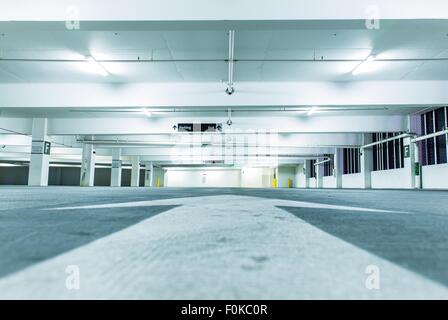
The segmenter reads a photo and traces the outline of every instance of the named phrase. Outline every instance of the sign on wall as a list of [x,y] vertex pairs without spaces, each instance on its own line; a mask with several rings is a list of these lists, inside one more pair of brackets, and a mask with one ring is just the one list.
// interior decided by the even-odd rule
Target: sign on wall
[[222,132],[222,124],[210,123],[179,123],[177,127],[178,132]]
[[122,161],[120,160],[112,160],[112,168],[114,169],[118,169],[122,167]]
[[51,143],[47,141],[44,141],[44,146],[43,153],[46,155],[50,155],[51,147]]
[[404,158],[410,158],[410,145],[405,145],[404,148]]
[[39,154],[50,155],[51,151],[51,142],[45,141],[32,141],[31,150],[31,154]]

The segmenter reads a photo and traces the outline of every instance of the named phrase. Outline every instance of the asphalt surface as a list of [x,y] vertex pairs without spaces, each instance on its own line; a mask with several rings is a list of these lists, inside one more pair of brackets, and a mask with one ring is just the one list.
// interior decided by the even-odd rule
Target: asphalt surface
[[[331,299],[448,298],[448,193],[443,191],[341,190],[191,189],[102,188],[57,187],[40,188],[0,187],[0,298],[15,299],[28,298],[151,299]],[[67,265],[78,265],[81,271],[82,289],[73,291],[65,287]],[[378,266],[381,271],[381,287],[378,291],[366,288],[366,268],[370,265]]]

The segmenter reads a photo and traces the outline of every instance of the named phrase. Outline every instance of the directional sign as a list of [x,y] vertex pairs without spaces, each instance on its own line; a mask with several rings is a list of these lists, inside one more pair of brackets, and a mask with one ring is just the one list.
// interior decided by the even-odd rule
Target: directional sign
[[44,141],[44,143],[43,154],[48,155],[50,155],[51,149],[51,143],[47,141]]
[[404,158],[410,158],[410,147],[409,145],[405,145],[404,148]]
[[212,123],[179,123],[177,127],[178,127],[178,132],[221,132],[222,130],[222,124]]
[[31,149],[31,153],[34,154],[41,154],[50,155],[51,149],[51,142],[45,141],[40,141],[34,140],[36,141],[32,141]]

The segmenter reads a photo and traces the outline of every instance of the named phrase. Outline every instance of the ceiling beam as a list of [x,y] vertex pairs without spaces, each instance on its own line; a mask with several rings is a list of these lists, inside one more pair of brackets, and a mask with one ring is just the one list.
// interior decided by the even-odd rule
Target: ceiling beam
[[448,18],[448,3],[444,0],[430,0],[414,2],[410,5],[408,0],[355,0],[316,0],[312,1],[304,0],[279,0],[275,1],[265,0],[231,0],[227,1],[195,0],[186,1],[182,0],[118,0],[114,1],[106,0],[43,0],[39,1],[19,0],[3,0],[0,15],[0,21],[65,21],[74,17],[82,21],[196,21],[251,20],[290,20],[367,19],[372,15],[372,11],[377,11],[380,19],[441,19]]
[[104,84],[84,83],[64,83],[0,84],[0,106],[7,108],[109,108],[114,107],[155,108],[164,107],[168,108],[183,107],[242,107],[265,106],[297,107],[322,106],[386,106],[390,108],[409,105],[417,106],[446,105],[448,101],[448,81],[361,81],[357,82],[278,82],[274,83],[264,82],[238,82],[238,92],[230,96],[225,93],[226,84],[214,83],[115,83]]

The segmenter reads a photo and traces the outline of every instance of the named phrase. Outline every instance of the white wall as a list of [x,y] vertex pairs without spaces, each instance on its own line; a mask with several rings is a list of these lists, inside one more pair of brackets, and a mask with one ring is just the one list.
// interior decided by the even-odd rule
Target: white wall
[[371,183],[372,189],[402,189],[409,188],[410,184],[410,176],[407,174],[405,169],[393,169],[395,170],[373,171],[371,173]]
[[193,169],[187,168],[185,169],[167,169],[165,176],[165,186],[170,187],[191,187],[195,188],[202,187],[240,187],[241,174],[239,169],[209,169],[205,168],[201,169]]
[[248,188],[272,188],[272,181],[273,177],[274,169],[270,168],[258,168],[241,168],[241,187]]
[[309,188],[317,188],[317,179],[315,178],[310,178],[309,181]]
[[448,189],[448,164],[440,164],[442,165],[422,166],[422,178],[423,188],[430,189]]
[[295,187],[294,182],[295,184],[296,167],[279,167],[278,170],[278,178],[277,187],[280,188],[288,188],[288,179],[290,179],[292,183],[292,187]]
[[342,188],[362,188],[363,182],[363,175],[360,173],[356,174],[342,175]]
[[[165,186],[165,170],[160,168],[154,168],[153,181],[153,186],[156,187],[161,187]],[[158,184],[159,182],[159,186]]]
[[294,187],[297,188],[306,188],[306,185],[305,176],[303,172],[304,165],[303,164],[299,164],[296,168],[296,175]]
[[336,182],[336,178],[333,176],[326,176],[328,177],[323,177],[323,188],[337,188]]

